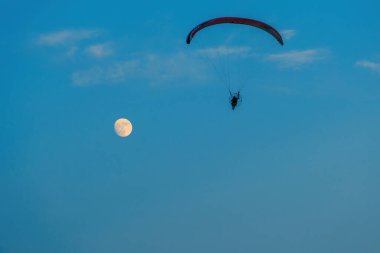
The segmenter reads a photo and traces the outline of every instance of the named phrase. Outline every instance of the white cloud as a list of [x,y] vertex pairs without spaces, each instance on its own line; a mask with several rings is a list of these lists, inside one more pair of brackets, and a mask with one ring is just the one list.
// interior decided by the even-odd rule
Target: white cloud
[[109,66],[98,66],[83,70],[74,72],[71,77],[73,84],[79,86],[83,86],[102,83],[115,83],[123,81],[130,75],[134,75],[132,74],[139,70],[138,69],[140,62],[131,60],[130,61],[116,62]]
[[324,49],[310,49],[306,50],[296,50],[278,54],[271,54],[266,57],[266,59],[270,61],[274,61],[280,63],[282,66],[296,68],[306,65],[325,58],[328,56],[328,51]]
[[106,66],[99,66],[74,72],[71,76],[73,84],[79,86],[87,86],[97,84],[132,83],[143,81],[151,85],[155,85],[165,83],[176,83],[181,84],[196,81],[202,81],[206,80],[208,76],[207,72],[207,68],[203,62],[192,54],[179,53],[176,53],[167,55],[153,54],[142,54],[127,60],[112,63]]
[[201,55],[203,55],[212,58],[220,57],[225,56],[233,56],[244,57],[248,56],[251,50],[251,48],[246,46],[234,47],[220,46],[218,47],[199,49],[197,52]]
[[66,56],[70,58],[74,57],[77,53],[78,51],[78,47],[74,46],[70,47],[66,52]]
[[289,40],[295,36],[297,32],[295,31],[297,30],[287,29],[289,30],[284,30],[280,32],[280,33],[285,40]]
[[380,73],[380,63],[378,63],[366,60],[356,61],[356,66],[357,66],[368,69],[374,71],[378,73]]
[[39,35],[36,42],[40,45],[49,46],[65,45],[66,44],[75,42],[91,38],[98,36],[100,32],[96,30],[95,30],[76,29],[78,30],[63,30],[50,33],[44,34]]
[[101,59],[99,58],[104,58],[111,55],[113,52],[110,45],[106,44],[94,44],[89,46],[85,49],[85,50],[87,54],[95,58]]

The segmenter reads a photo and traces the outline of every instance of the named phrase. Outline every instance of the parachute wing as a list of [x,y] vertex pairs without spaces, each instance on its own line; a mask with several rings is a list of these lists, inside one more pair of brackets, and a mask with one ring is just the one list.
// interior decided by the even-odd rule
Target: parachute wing
[[191,30],[187,37],[187,44],[190,44],[194,36],[201,30],[209,26],[220,24],[228,23],[235,24],[241,24],[253,26],[263,30],[267,32],[271,35],[282,45],[283,45],[283,40],[279,32],[271,26],[267,24],[260,21],[255,20],[246,18],[232,17],[219,17],[221,18],[217,18],[209,20],[200,24]]

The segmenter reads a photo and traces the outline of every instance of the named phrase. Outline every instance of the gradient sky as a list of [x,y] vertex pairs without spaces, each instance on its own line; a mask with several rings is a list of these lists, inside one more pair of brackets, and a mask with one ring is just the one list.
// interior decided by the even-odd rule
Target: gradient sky
[[[98,253],[109,252],[160,253],[229,252],[292,253],[380,252],[380,204],[378,200],[380,191],[380,35],[378,31],[380,2],[376,1],[213,1],[209,0],[179,1],[90,1],[86,0],[22,1],[1,0],[0,5],[0,66],[0,253],[7,253]],[[225,25],[209,28],[198,33],[190,46],[185,43],[187,33],[200,22],[219,16],[238,16],[259,19],[276,27],[286,39],[283,47],[261,30],[235,25]],[[243,103],[234,111],[230,110],[224,75],[230,73],[232,90],[242,88]],[[130,119],[135,127],[132,136],[122,139],[114,133],[113,122],[122,116]]]

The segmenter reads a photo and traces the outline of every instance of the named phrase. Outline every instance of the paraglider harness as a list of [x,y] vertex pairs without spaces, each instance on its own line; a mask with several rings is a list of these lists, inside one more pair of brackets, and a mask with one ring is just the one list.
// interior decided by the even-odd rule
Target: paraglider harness
[[238,93],[232,93],[229,89],[230,97],[230,103],[233,111],[237,105],[241,103],[240,102],[242,101],[240,94],[240,91],[236,92]]

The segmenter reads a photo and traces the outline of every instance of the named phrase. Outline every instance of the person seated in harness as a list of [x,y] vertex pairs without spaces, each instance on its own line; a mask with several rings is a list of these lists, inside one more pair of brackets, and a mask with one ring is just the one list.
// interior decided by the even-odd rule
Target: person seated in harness
[[241,102],[240,91],[239,91],[236,93],[231,93],[231,90],[230,93],[230,103],[233,111],[237,105]]

